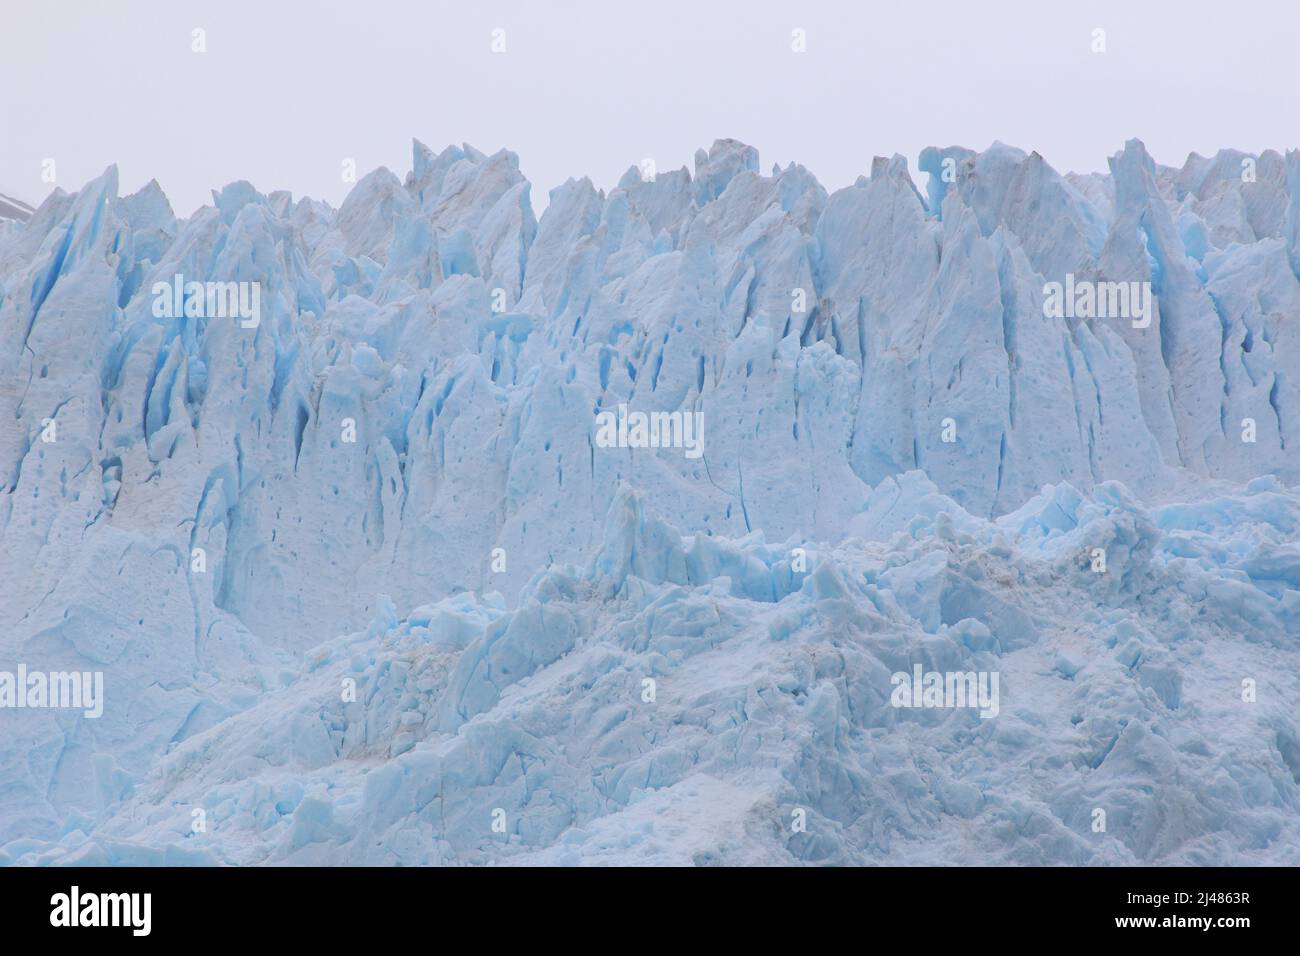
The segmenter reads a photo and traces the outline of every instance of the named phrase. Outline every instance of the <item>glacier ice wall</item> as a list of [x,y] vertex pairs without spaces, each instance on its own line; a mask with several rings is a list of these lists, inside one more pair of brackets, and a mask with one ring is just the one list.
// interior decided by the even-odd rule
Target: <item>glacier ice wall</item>
[[[1003,146],[925,150],[923,196],[900,157],[874,160],[869,175],[831,195],[797,164],[761,175],[755,150],[729,139],[649,182],[632,168],[608,194],[576,179],[555,190],[539,221],[514,154],[416,147],[406,181],[382,168],[360,180],[340,208],[234,183],[188,220],[177,219],[157,184],[120,198],[114,168],[73,195],[56,190],[26,223],[0,222],[0,665],[105,672],[105,714],[0,708],[0,862],[949,862],[1294,862],[1298,861],[1300,637],[1300,153],[1222,154],[1168,169],[1130,140],[1104,175],[1060,176],[1038,155]],[[890,707],[890,674],[914,666],[1001,673],[1000,716]],[[1044,284],[1071,280],[1149,282],[1159,306],[1152,324],[1044,316]],[[599,447],[596,413],[618,407],[703,414],[704,452]],[[158,314],[154,286],[177,277],[259,285],[260,320]]]

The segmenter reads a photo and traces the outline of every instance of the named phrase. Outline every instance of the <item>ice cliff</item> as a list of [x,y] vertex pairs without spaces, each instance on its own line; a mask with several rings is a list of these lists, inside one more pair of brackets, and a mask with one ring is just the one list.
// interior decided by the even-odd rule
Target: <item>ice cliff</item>
[[[1300,153],[1224,153],[1165,168],[1130,140],[1102,175],[1059,175],[1038,155],[1009,147],[926,149],[920,190],[897,155],[833,194],[798,164],[762,174],[753,148],[724,139],[683,169],[647,178],[634,167],[606,194],[584,178],[556,188],[539,220],[515,155],[415,145],[411,172],[367,174],[339,208],[234,182],[189,220],[177,219],[156,183],[122,198],[114,168],[72,195],[57,189],[26,222],[0,221],[0,670],[103,671],[106,700],[98,720],[71,709],[0,709],[0,863],[1300,863]],[[999,673],[999,714],[892,706],[891,675],[913,669]],[[702,415],[703,453],[599,445],[596,415],[617,408]],[[1046,284],[1148,283],[1157,307],[1152,321],[1045,315]],[[159,307],[175,277],[257,288],[256,321]]]

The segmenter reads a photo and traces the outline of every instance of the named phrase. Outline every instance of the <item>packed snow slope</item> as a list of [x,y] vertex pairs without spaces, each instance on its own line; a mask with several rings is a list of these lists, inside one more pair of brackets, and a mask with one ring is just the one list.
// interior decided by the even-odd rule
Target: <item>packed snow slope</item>
[[[629,173],[608,194],[576,179],[555,190],[539,222],[514,154],[416,147],[406,182],[382,168],[360,180],[340,208],[234,183],[188,221],[176,218],[157,184],[120,198],[114,168],[73,195],[56,190],[26,222],[0,222],[0,670],[103,671],[104,711],[0,708],[0,863],[1215,863],[1300,863],[1300,155],[1224,153],[1163,168],[1130,140],[1104,175],[1060,176],[1039,155],[1004,146],[926,150],[924,195],[897,156],[832,195],[797,164],[761,175],[755,150],[727,139],[696,155],[694,172]],[[891,675],[915,668],[1000,675],[999,713],[893,707]],[[703,415],[703,449],[603,447],[596,416],[622,407]],[[1151,283],[1154,321],[1044,315],[1048,282]],[[167,313],[155,288],[183,281],[256,284],[258,319]]]

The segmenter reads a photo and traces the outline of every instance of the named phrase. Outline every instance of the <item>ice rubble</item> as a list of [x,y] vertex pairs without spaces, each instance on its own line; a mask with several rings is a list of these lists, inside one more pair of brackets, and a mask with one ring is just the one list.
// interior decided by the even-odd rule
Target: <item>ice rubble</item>
[[[74,195],[56,191],[27,222],[0,231],[0,664],[104,670],[109,701],[99,721],[60,711],[0,711],[0,861],[122,863],[1299,862],[1300,522],[1300,337],[1300,153],[1192,157],[1181,170],[1157,166],[1135,140],[1112,159],[1110,176],[1060,176],[1037,155],[1009,148],[926,150],[924,198],[897,156],[831,195],[797,164],[761,176],[753,148],[722,140],[684,169],[644,181],[634,168],[606,195],[583,178],[556,189],[539,221],[513,153],[417,146],[405,183],[383,168],[360,181],[340,208],[232,183],[189,220],[177,220],[157,184],[120,198],[113,168]],[[1151,282],[1161,305],[1153,327],[1043,317],[1041,288],[1065,275]],[[594,448],[594,414],[624,402],[645,410],[703,411],[705,455]],[[890,707],[890,674],[913,666],[1001,673],[1000,716]],[[262,321],[154,317],[151,287],[174,277],[262,283]],[[1092,549],[1106,549],[1106,573],[1091,570]]]

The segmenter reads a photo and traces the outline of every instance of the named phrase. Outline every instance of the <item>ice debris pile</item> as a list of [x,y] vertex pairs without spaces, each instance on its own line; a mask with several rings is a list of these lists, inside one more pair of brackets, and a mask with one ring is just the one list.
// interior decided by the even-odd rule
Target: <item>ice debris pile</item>
[[[629,173],[608,194],[576,179],[555,190],[539,221],[514,154],[416,147],[406,182],[382,168],[360,180],[340,208],[234,183],[188,220],[177,219],[157,184],[120,198],[113,168],[75,194],[55,191],[27,221],[0,224],[0,671],[103,672],[105,700],[98,719],[72,708],[0,707],[0,863],[669,863],[1300,863],[1300,244],[1300,153],[1193,157],[1179,170],[1158,165],[1131,140],[1102,175],[1059,175],[1038,155],[1003,146],[923,152],[924,195],[896,156],[832,195],[798,164],[760,175],[756,151],[728,139],[696,155],[694,172]],[[597,443],[596,416],[618,408],[700,415],[703,453]],[[1150,324],[1044,310],[1048,282],[1147,282],[1159,308]],[[998,675],[998,711],[895,706],[893,675],[914,670]],[[235,288],[238,316],[186,307],[188,281]]]

